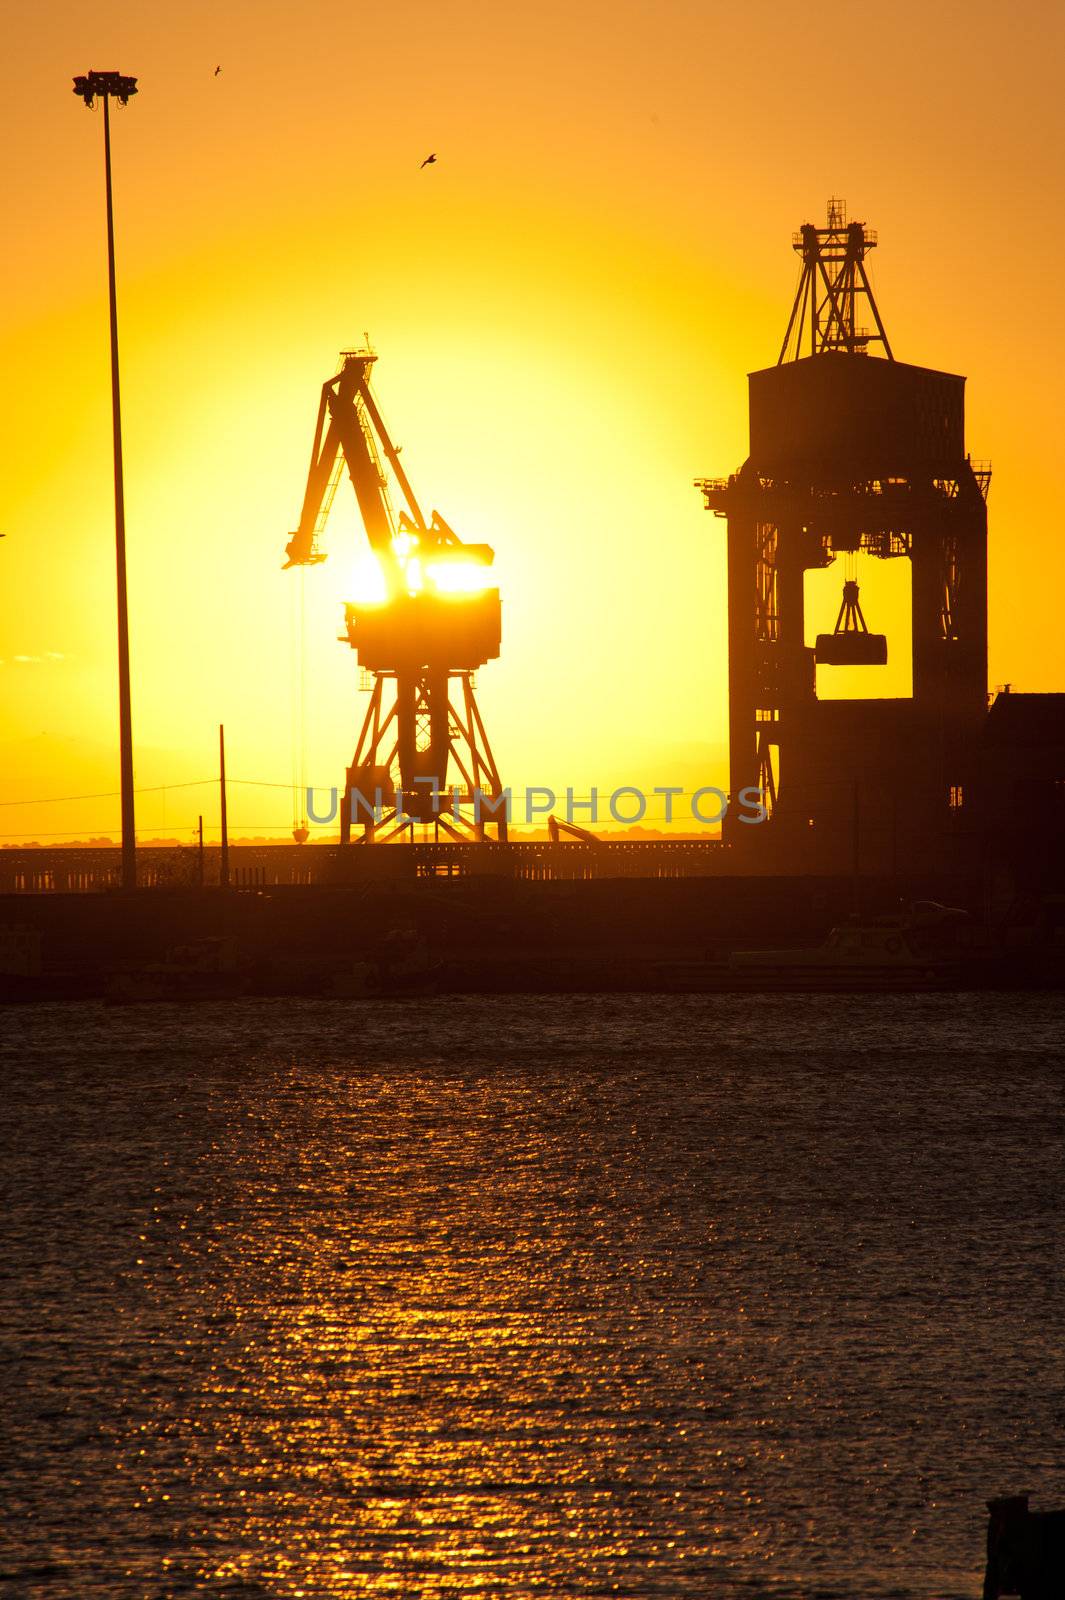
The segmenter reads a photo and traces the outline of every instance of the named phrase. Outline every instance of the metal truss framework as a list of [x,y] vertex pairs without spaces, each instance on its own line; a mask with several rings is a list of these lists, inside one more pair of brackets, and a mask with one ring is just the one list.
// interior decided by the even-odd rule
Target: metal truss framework
[[881,560],[908,559],[914,567],[914,628],[915,683],[928,694],[946,694],[955,656],[965,658],[974,631],[982,628],[982,614],[969,616],[966,589],[967,554],[979,563],[972,579],[972,594],[978,598],[985,582],[981,553],[986,535],[985,499],[991,472],[968,463],[950,479],[897,476],[840,483],[795,482],[758,473],[748,466],[728,479],[697,480],[707,508],[729,521],[730,615],[730,744],[733,751],[733,792],[750,782],[762,789],[768,815],[777,814],[787,785],[787,762],[782,771],[781,750],[794,742],[801,706],[815,704],[811,653],[803,644],[803,574],[860,551]]
[[[501,781],[476,701],[472,672],[450,672],[441,683],[428,671],[402,676],[384,671],[376,673],[352,764],[347,771],[340,816],[342,843],[350,842],[353,828],[362,830],[358,842],[390,842],[406,836],[413,842],[417,826],[430,821],[437,841],[441,834],[455,840],[507,839],[507,818]],[[397,788],[393,776],[400,758],[401,708],[406,703],[405,721],[414,731],[413,761],[404,766],[430,765],[437,772],[453,763],[462,781],[440,791],[430,772],[408,792]],[[446,756],[432,747],[440,704],[446,705]],[[459,705],[453,691],[459,689]]]
[[[795,359],[832,350],[864,355],[871,344],[879,343],[888,359],[894,359],[864,263],[867,251],[876,247],[878,235],[861,222],[847,222],[845,202],[833,198],[828,205],[828,223],[823,229],[807,223],[793,236],[793,248],[803,257],[800,281],[777,364],[785,363],[792,345]],[[874,321],[876,332],[859,325],[856,318],[859,303],[863,303]]]

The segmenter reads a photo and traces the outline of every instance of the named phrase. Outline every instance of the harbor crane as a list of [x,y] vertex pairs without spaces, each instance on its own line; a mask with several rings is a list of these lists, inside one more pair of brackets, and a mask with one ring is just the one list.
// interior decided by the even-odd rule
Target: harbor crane
[[[327,559],[319,544],[345,464],[382,583],[379,598],[351,600],[345,606],[346,632],[339,637],[355,649],[360,667],[373,676],[372,692],[345,783],[340,812],[341,842],[350,844],[353,829],[360,829],[359,842],[413,839],[416,825],[432,825],[436,838],[506,841],[506,801],[475,697],[474,671],[499,655],[501,631],[500,591],[485,580],[495,554],[488,544],[465,544],[435,509],[427,523],[371,393],[370,374],[377,355],[364,349],[342,352],[339,371],[323,385],[300,523],[286,546],[286,567],[314,565]],[[386,463],[403,505],[395,512]]]
[[[865,264],[878,236],[833,197],[824,226],[806,223],[791,241],[802,262],[799,286],[777,364],[749,374],[749,456],[731,478],[700,480],[707,508],[727,519],[730,763],[732,792],[758,788],[768,817],[766,827],[746,828],[725,817],[724,841],[777,870],[876,872],[933,871],[965,857],[966,799],[979,788],[987,704],[987,498],[991,468],[973,462],[965,442],[965,377],[903,362],[893,353]],[[838,693],[829,669],[883,668],[888,663],[888,637],[867,625],[858,582],[858,560],[907,564],[910,692],[889,695],[873,679],[862,698]],[[840,562],[843,591],[834,627],[807,642],[807,574],[825,572]]]

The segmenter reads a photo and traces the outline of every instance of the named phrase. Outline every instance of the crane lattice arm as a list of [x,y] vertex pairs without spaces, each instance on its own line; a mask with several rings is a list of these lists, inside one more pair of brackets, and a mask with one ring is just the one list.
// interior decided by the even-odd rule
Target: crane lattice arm
[[[487,545],[464,545],[437,511],[427,525],[369,387],[369,373],[376,356],[366,351],[344,353],[340,372],[323,385],[300,523],[286,546],[287,566],[314,564],[326,559],[318,545],[343,468],[346,463],[370,545],[381,567],[390,597],[406,591],[405,562],[396,536],[407,534],[424,559],[459,554],[488,566],[494,555]],[[390,466],[406,506],[396,516],[393,511],[382,456]]]

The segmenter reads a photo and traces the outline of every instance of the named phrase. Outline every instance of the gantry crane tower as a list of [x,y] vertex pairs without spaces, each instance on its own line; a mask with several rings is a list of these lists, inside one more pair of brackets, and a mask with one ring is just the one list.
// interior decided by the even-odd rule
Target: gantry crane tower
[[[763,828],[746,828],[726,817],[725,836],[773,869],[831,870],[861,858],[865,870],[945,864],[964,836],[962,812],[975,779],[976,745],[986,714],[987,634],[987,468],[971,462],[964,438],[964,377],[896,360],[867,275],[866,257],[877,236],[833,199],[825,227],[807,223],[792,239],[801,260],[800,282],[777,365],[749,374],[750,454],[731,478],[698,480],[708,508],[727,519],[731,787],[736,794],[748,786],[761,789],[770,822]],[[887,662],[888,638],[865,625],[856,578],[858,558],[909,562],[912,693],[902,697],[832,698],[829,677],[818,690],[818,667],[876,668]],[[834,630],[807,642],[805,576],[840,559],[844,588]]]
[[[361,842],[412,838],[415,824],[428,824],[454,838],[506,840],[506,818],[500,781],[475,698],[473,671],[500,653],[501,616],[499,590],[483,582],[495,554],[487,544],[464,544],[436,510],[426,522],[370,390],[370,372],[377,356],[366,349],[341,353],[339,372],[323,385],[300,524],[286,545],[286,567],[317,564],[326,558],[319,543],[343,469],[347,466],[369,543],[383,579],[383,599],[345,604],[346,640],[356,651],[360,666],[374,676],[372,692],[345,784],[340,813],[342,843],[350,842],[353,826],[361,829]],[[385,462],[405,505],[394,513]]]

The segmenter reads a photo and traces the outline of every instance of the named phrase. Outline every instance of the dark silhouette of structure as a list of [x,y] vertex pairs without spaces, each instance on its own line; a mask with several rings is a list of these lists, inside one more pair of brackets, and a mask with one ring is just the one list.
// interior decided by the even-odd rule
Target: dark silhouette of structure
[[[778,361],[781,365],[793,349],[795,359],[802,358],[808,335],[810,356],[832,351],[854,354],[867,354],[870,344],[879,343],[889,360],[893,356],[865,268],[865,254],[877,246],[877,234],[860,222],[847,222],[845,204],[834,198],[828,202],[828,223],[822,230],[807,222],[793,237],[793,248],[803,257],[800,282]],[[855,321],[858,302],[864,303],[875,324],[875,333]]]
[[[433,825],[435,836],[506,839],[507,826],[500,781],[475,698],[473,671],[499,654],[501,630],[500,592],[476,576],[495,559],[490,546],[464,544],[436,510],[427,524],[371,394],[369,378],[376,355],[364,350],[342,353],[340,370],[323,388],[300,524],[286,547],[287,566],[314,564],[326,559],[318,544],[345,462],[385,590],[380,601],[356,601],[346,605],[347,639],[375,683],[346,781],[341,809],[341,839],[349,843],[352,825],[361,826],[363,841],[413,838],[414,823]],[[394,515],[384,463],[390,468],[406,508]],[[452,768],[459,779],[448,787]],[[473,576],[477,587],[463,586]]]
[[73,90],[91,110],[97,98],[103,101],[103,109],[112,391],[119,674],[120,725],[120,776],[122,832],[122,887],[129,891],[136,887],[135,817],[127,589],[124,490],[121,424],[117,311],[109,107],[112,97],[123,107],[137,91],[137,79],[115,72],[89,70],[89,74],[73,78]]
[[[740,471],[727,480],[699,480],[708,508],[727,518],[731,788],[734,796],[748,786],[762,789],[770,819],[758,828],[739,826],[733,811],[725,822],[726,842],[757,857],[764,869],[894,871],[900,859],[918,870],[942,868],[965,849],[963,819],[972,796],[979,737],[986,714],[987,607],[986,562],[988,468],[973,465],[964,440],[964,378],[895,361],[866,271],[865,258],[877,238],[862,222],[848,222],[842,202],[831,201],[825,228],[806,224],[793,240],[802,260],[800,283],[777,366],[750,374],[750,456]],[[868,630],[860,605],[856,572],[858,557],[908,562],[911,570],[912,697],[824,700],[816,691],[816,665],[871,666],[886,663],[888,640]],[[834,632],[805,643],[805,575],[839,560],[844,564],[843,598]]]
[[1028,1495],[998,1498],[988,1502],[989,1520],[987,1543],[987,1563],[983,1588],[983,1600],[999,1600],[1003,1596],[1019,1596],[1021,1600],[1060,1600],[1065,1591],[1065,1511],[1030,1512]]
[[979,745],[977,801],[978,837],[999,885],[1028,897],[1041,897],[1057,889],[1059,905],[1065,886],[1065,693],[1013,693],[1008,686],[997,693],[989,709]]
[[[219,769],[221,838],[220,855],[220,885],[224,888],[229,887],[229,844],[224,725],[219,724]],[[201,856],[202,854],[202,836],[201,838]]]

